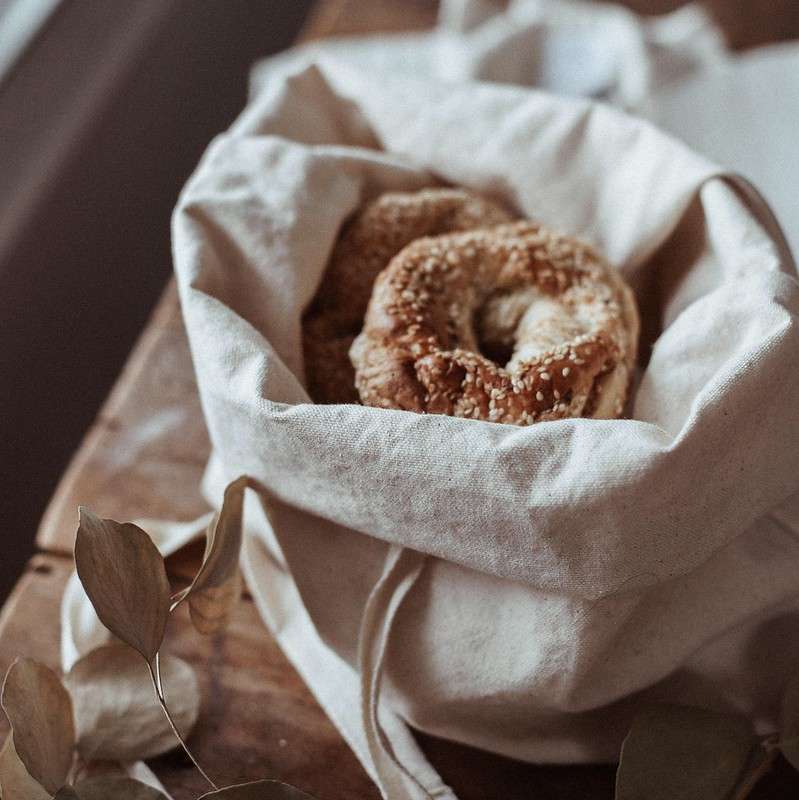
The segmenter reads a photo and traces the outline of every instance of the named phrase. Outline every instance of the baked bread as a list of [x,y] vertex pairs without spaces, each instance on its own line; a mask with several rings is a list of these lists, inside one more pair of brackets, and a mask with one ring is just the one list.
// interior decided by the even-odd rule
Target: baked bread
[[632,292],[618,272],[588,246],[532,222],[521,222],[473,231],[415,240],[395,256],[376,280],[361,334],[355,340],[350,351],[359,398],[366,405],[448,415],[520,425],[569,417],[613,418],[622,415],[635,363],[640,321]]
[[337,242],[319,288],[303,319],[303,347],[309,395],[318,403],[358,403],[359,399],[355,386],[355,375],[348,353],[354,339],[361,329],[376,277],[405,246],[418,238],[507,222],[513,218],[498,205],[478,195],[460,189],[430,188],[415,192],[384,194],[366,205],[347,222]]

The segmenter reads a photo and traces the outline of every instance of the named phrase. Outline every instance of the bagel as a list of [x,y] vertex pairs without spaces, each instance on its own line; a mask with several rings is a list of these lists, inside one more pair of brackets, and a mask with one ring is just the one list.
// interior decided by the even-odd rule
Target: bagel
[[355,337],[361,330],[375,278],[404,247],[418,238],[509,222],[512,218],[504,209],[483,197],[460,189],[430,188],[414,192],[384,194],[367,204],[347,222],[335,246],[319,288],[303,319],[303,346],[308,392],[319,403],[359,402],[353,368],[348,353]]
[[590,247],[529,221],[417,240],[397,254],[375,282],[361,334],[354,341],[350,351],[359,398],[366,405],[521,425],[570,417],[614,418],[622,415],[635,363],[640,322],[633,294],[618,272]]

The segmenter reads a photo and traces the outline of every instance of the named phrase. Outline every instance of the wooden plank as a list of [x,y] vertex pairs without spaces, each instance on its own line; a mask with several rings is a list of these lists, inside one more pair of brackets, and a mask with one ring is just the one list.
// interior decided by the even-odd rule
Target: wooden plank
[[381,33],[404,32],[429,28],[435,24],[437,9],[437,3],[432,0],[371,0],[367,2],[360,0],[331,0],[317,3],[300,38],[304,40],[318,39],[330,36],[346,36]]
[[799,37],[799,4],[794,0],[739,0],[735,3],[728,0],[706,0],[707,7],[722,30],[729,45],[736,50],[743,50],[770,43],[792,39]]
[[[433,24],[434,16],[433,3],[425,0],[371,0],[368,4],[358,0],[335,0],[319,3],[303,38],[320,38],[333,32],[337,35],[350,35],[375,32],[391,32],[423,29]],[[705,5],[718,23],[731,47],[742,50],[773,42],[799,38],[799,3],[793,0],[705,0]],[[691,0],[618,0],[621,4],[640,14],[657,15],[671,12]],[[498,5],[507,0],[494,0]]]

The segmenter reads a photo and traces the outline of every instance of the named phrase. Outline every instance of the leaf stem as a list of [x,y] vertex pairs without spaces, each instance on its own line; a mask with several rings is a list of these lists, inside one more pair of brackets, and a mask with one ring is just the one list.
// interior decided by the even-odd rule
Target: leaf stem
[[178,740],[182,748],[192,763],[202,776],[215,791],[219,788],[211,779],[200,765],[186,744],[176,726],[166,703],[162,685],[160,667],[160,654],[156,652],[155,661],[155,669],[152,663],[147,664],[152,683],[157,699],[174,735]]
[[773,745],[776,737],[769,737],[761,742],[763,753],[756,767],[746,775],[733,796],[731,800],[744,800],[749,797],[751,792],[759,781],[772,767],[780,752],[778,748]]
[[170,597],[170,603],[169,614],[173,613],[176,609],[185,599],[188,595],[191,588],[191,585],[178,592],[174,594]]

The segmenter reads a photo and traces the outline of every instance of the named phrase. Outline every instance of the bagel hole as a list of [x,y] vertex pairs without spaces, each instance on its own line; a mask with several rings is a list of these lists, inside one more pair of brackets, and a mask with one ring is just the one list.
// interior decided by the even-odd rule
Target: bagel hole
[[512,359],[516,345],[517,331],[520,321],[529,308],[541,295],[536,287],[524,286],[506,288],[491,293],[474,313],[474,329],[480,354],[504,368]]
[[513,354],[513,344],[506,342],[488,340],[481,336],[478,328],[478,342],[481,355],[502,367],[505,367],[511,359]]
[[474,313],[474,330],[479,351],[481,355],[502,367],[506,366],[513,356],[515,325],[513,330],[497,327],[497,320],[496,303],[492,303],[490,299]]

